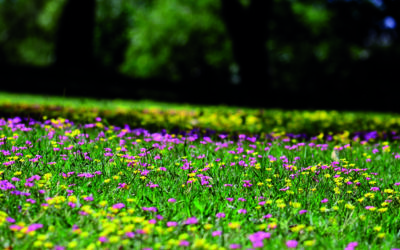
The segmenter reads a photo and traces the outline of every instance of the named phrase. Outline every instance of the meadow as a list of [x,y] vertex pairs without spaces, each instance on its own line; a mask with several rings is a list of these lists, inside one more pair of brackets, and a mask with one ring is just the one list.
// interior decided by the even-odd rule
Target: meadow
[[82,104],[75,100],[56,99],[38,102],[38,97],[27,96],[17,101],[9,94],[1,94],[0,143],[0,246],[9,249],[183,249],[187,248],[210,249],[393,249],[400,248],[400,196],[400,180],[399,115],[324,111],[269,111],[239,108],[178,106],[145,102],[139,103],[102,103],[92,100]]

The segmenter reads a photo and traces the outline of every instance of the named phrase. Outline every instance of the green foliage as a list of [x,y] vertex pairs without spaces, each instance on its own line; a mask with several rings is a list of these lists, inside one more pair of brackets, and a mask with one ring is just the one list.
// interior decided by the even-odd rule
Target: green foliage
[[54,60],[54,49],[56,30],[59,17],[66,0],[40,0],[36,1],[16,0],[14,1],[3,1],[0,5],[0,53],[4,55],[6,61],[17,64],[26,64],[31,65],[44,66],[52,64]]
[[217,68],[227,68],[232,61],[230,45],[224,26],[217,14],[219,7],[218,1],[203,0],[201,1],[191,1],[173,0],[165,1],[159,0],[147,5],[139,6],[132,10],[133,23],[129,31],[130,43],[125,55],[125,60],[121,67],[121,71],[127,74],[142,77],[159,76],[163,76],[173,80],[178,80],[188,72],[192,72],[204,64]]

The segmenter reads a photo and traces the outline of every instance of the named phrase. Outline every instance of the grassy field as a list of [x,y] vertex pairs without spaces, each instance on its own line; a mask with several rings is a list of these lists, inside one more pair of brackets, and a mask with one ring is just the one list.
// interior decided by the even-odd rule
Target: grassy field
[[315,111],[253,109],[240,107],[208,106],[200,106],[162,103],[149,101],[103,100],[55,97],[46,97],[5,93],[0,93],[0,117],[9,117],[13,116],[30,117],[37,119],[62,117],[81,123],[89,123],[94,121],[95,117],[102,117],[106,124],[122,126],[128,124],[133,127],[143,127],[155,132],[165,129],[171,130],[189,131],[194,129],[207,130],[211,129],[219,132],[234,133],[259,134],[271,132],[304,133],[311,135],[317,135],[321,133],[332,135],[347,131],[351,133],[362,131],[366,132],[375,131],[383,132],[400,131],[400,113],[343,112],[319,110]]
[[[320,114],[335,114],[334,111],[298,112],[298,120],[282,122],[282,126],[269,129],[260,118],[252,124],[260,127],[252,131],[233,127],[218,127],[212,118],[224,114],[235,114],[237,107],[232,109],[200,107],[175,109],[174,105],[159,106],[143,102],[126,110],[127,114],[133,110],[143,118],[152,109],[181,117],[182,112],[198,112],[196,120],[209,113],[212,132],[205,131],[206,125],[197,129],[183,118],[175,123],[182,129],[177,134],[170,129],[158,130],[154,125],[150,130],[136,127],[131,124],[114,126],[104,118],[86,114],[87,110],[103,109],[113,115],[119,108],[105,101],[103,106],[92,99],[93,108],[70,99],[67,108],[80,110],[82,118],[78,122],[61,118],[51,119],[44,113],[37,119],[11,116],[0,119],[0,244],[2,248],[25,249],[37,248],[62,249],[178,249],[187,248],[210,249],[243,249],[254,248],[277,249],[291,248],[328,249],[393,249],[400,247],[400,195],[400,156],[398,131],[378,119],[399,119],[385,114],[351,113],[336,113],[341,117],[351,116],[361,124],[370,118],[376,122],[372,125],[386,130],[370,131],[344,130],[340,133],[323,133],[324,122],[330,122],[332,128],[341,128],[340,121],[325,116],[313,123],[316,132],[309,134],[289,133],[300,127],[290,128],[287,124],[306,123],[300,118]],[[10,94],[4,94],[0,106],[28,109],[36,104],[41,111],[46,112],[45,106],[61,105],[58,99],[44,101],[37,97],[27,96],[16,101]],[[276,115],[275,119],[290,117],[285,111],[266,111],[243,109],[240,128],[245,127],[247,117],[265,112]],[[61,115],[64,109],[54,110]]]

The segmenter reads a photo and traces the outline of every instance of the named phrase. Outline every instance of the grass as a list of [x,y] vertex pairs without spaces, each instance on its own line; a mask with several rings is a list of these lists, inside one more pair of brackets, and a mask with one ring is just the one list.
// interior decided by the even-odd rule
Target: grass
[[332,137],[322,134],[308,139],[281,132],[258,134],[215,134],[207,136],[194,132],[183,135],[175,134],[169,131],[162,133],[127,127],[115,127],[99,119],[85,123],[76,123],[63,119],[28,120],[16,118],[0,120],[0,195],[0,243],[4,248],[27,249],[36,248],[123,249],[172,249],[191,248],[216,249],[255,248],[280,249],[288,247],[319,249],[353,249],[356,244],[359,249],[387,249],[399,247],[400,214],[399,143],[395,137],[386,142],[382,133],[353,136],[347,132]]
[[195,129],[203,131],[210,129],[220,132],[235,133],[260,134],[270,132],[306,133],[310,135],[317,135],[321,133],[328,135],[340,134],[346,131],[353,133],[361,131],[376,131],[383,132],[400,131],[400,115],[395,113],[349,112],[343,112],[319,110],[315,111],[252,109],[248,108],[215,106],[201,106],[161,103],[149,101],[103,100],[86,99],[80,98],[46,97],[5,93],[0,92],[0,116],[5,118],[17,116],[34,118],[38,120],[50,118],[66,118],[79,123],[88,123],[93,122],[95,117],[102,117],[105,123],[121,126],[128,124],[132,127],[143,127],[155,132],[164,129],[171,131],[175,130],[188,131]]

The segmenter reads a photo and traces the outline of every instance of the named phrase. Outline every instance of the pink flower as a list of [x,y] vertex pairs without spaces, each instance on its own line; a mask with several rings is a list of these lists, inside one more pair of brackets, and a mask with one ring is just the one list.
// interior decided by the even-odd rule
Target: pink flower
[[132,232],[127,232],[125,233],[126,237],[131,238],[132,238],[136,235]]
[[223,231],[216,231],[212,232],[212,234],[213,237],[220,236],[221,236],[222,232]]
[[175,198],[172,198],[168,199],[168,202],[171,203],[175,203],[176,201],[176,199]]
[[179,243],[179,246],[186,246],[184,247],[189,246],[190,243],[189,242],[185,240],[181,240]]
[[198,219],[195,217],[192,217],[188,218],[185,222],[186,225],[197,224],[198,223]]
[[358,242],[351,242],[346,246],[345,250],[354,250],[354,248],[358,246]]
[[241,248],[241,245],[239,244],[232,244],[228,247],[231,249],[237,249]]
[[176,227],[178,223],[173,221],[169,221],[168,223],[167,221],[167,227]]
[[300,209],[299,214],[303,214],[309,212],[306,210],[301,210]]
[[120,209],[125,207],[126,206],[122,203],[116,203],[118,204],[115,204],[111,207],[115,209]]
[[240,214],[246,214],[247,212],[247,210],[245,209],[239,209],[238,212]]
[[321,203],[325,203],[328,202],[328,199],[326,198],[322,200],[321,199]]
[[98,238],[99,241],[103,243],[107,242],[108,241],[107,237],[103,236],[102,236]]
[[218,218],[225,218],[226,214],[225,216],[225,213],[217,213],[216,216]]
[[298,244],[299,243],[295,240],[289,240],[286,242],[286,246],[289,248],[296,248]]

